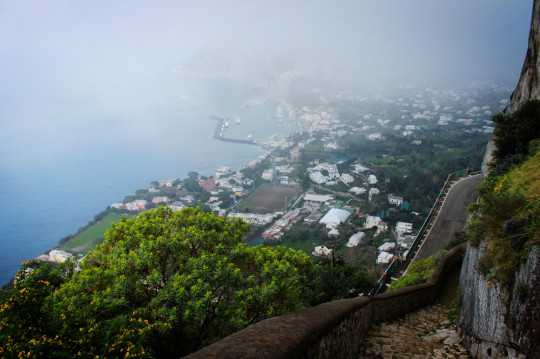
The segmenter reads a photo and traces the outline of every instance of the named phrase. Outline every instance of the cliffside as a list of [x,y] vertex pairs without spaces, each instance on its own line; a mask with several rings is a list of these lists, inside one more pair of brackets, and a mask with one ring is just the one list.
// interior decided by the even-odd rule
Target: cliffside
[[[538,180],[540,171],[538,162],[540,157],[537,155],[529,160],[527,167],[528,178],[522,178],[525,170],[512,174],[505,173],[487,178],[494,184],[483,186],[484,196],[490,198],[483,208],[496,207],[491,213],[482,213],[480,208],[480,219],[484,225],[469,226],[469,231],[483,238],[476,246],[468,245],[461,272],[460,283],[460,312],[458,318],[458,331],[470,353],[476,358],[540,358],[540,274],[540,248],[536,225],[530,223],[538,220],[539,195]],[[509,104],[505,110],[505,114],[513,114],[527,101],[540,99],[540,0],[534,1],[528,49],[519,82],[511,97]],[[501,214],[507,205],[517,195],[524,195],[521,204],[512,210]],[[492,162],[493,141],[490,143],[484,162]],[[517,230],[507,224],[519,223]],[[484,177],[487,175],[487,166],[483,166]],[[528,232],[524,228],[524,223],[531,227]]]
[[538,324],[540,320],[540,246],[533,247],[528,256],[526,264],[515,274],[515,284],[509,294],[502,286],[488,282],[478,269],[479,262],[486,249],[486,243],[484,242],[477,248],[468,246],[462,268],[460,283],[460,287],[462,299],[458,324],[458,332],[465,341],[465,345],[473,356],[480,358],[506,357],[517,358],[540,358],[540,328]]
[[527,101],[535,99],[540,99],[540,59],[539,55],[540,47],[540,1],[536,0],[534,2],[528,48],[524,62],[520,78],[516,88],[512,94],[508,105],[504,112],[508,113],[512,113],[522,104]]

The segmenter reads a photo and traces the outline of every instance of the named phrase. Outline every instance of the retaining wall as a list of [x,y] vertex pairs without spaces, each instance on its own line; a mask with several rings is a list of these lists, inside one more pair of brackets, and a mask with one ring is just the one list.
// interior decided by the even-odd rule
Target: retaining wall
[[267,319],[223,339],[186,357],[191,359],[204,358],[221,358],[225,359],[244,358],[355,358],[370,327],[374,324],[395,319],[433,303],[438,297],[448,275],[452,272],[460,269],[465,252],[466,244],[453,249],[443,257],[429,282],[383,294],[333,301],[282,316]]

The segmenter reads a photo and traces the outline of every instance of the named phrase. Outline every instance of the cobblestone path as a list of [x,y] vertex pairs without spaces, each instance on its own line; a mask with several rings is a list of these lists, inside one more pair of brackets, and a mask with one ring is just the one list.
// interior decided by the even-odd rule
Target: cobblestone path
[[466,350],[460,345],[460,341],[455,331],[451,326],[446,314],[448,307],[439,304],[425,308],[390,323],[383,323],[373,326],[364,342],[363,350],[359,358],[432,358],[470,358]]

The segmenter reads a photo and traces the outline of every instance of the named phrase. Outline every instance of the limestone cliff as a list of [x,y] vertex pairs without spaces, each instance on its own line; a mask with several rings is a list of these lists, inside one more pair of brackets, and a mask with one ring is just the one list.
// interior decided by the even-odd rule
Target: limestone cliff
[[[485,239],[476,249],[468,245],[462,268],[460,280],[460,310],[458,318],[458,331],[470,353],[477,358],[540,358],[540,246],[536,245],[529,249],[526,260],[515,274],[510,288],[493,281],[489,282],[481,271],[481,260],[487,249],[488,243]],[[519,81],[504,112],[513,113],[526,101],[540,99],[540,0],[534,0],[528,49]],[[493,143],[489,144],[484,162],[489,163]],[[483,166],[484,176],[488,172]]]
[[540,99],[540,59],[539,55],[540,47],[540,1],[536,0],[534,1],[528,47],[520,78],[516,88],[512,94],[508,105],[504,112],[508,113],[512,113],[523,103],[529,100]]
[[540,286],[540,247],[536,246],[530,251],[526,263],[515,276],[515,284],[510,294],[498,284],[489,284],[484,277],[478,270],[478,263],[485,249],[485,242],[477,248],[468,247],[461,271],[460,284],[461,298],[458,331],[465,341],[465,345],[473,356],[479,358],[497,358],[501,357],[520,358],[540,358],[540,353]]

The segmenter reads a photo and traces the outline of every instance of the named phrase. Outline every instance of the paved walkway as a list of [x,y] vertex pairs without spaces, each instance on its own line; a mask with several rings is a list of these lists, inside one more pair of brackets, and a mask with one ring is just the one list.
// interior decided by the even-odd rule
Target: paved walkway
[[454,233],[463,229],[468,219],[469,215],[466,209],[468,205],[476,200],[477,196],[475,192],[475,187],[481,183],[482,178],[480,174],[459,179],[450,189],[445,198],[443,205],[428,234],[414,259],[422,259],[430,256],[436,253],[447,245],[450,240],[454,238]]
[[364,343],[362,352],[358,358],[380,358],[384,359],[392,358],[471,358],[465,349],[460,345],[460,341],[455,331],[451,326],[446,313],[450,309],[442,304],[435,304],[408,315],[391,323],[384,323],[372,327]]

